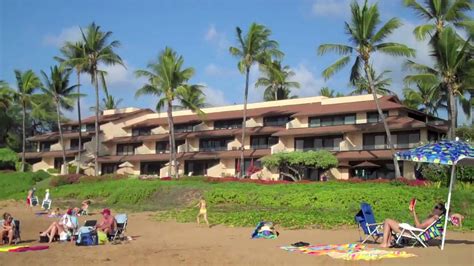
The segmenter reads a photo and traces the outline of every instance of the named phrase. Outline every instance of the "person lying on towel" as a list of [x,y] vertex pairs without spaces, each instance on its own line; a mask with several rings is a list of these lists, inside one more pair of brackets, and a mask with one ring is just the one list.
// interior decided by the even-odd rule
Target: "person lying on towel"
[[[410,211],[414,218],[415,228],[425,229],[429,226],[434,222],[439,219],[440,216],[445,214],[446,211],[444,203],[437,203],[434,207],[430,215],[424,221],[420,222],[416,213],[415,205],[410,206]],[[385,219],[383,227],[384,232],[383,236],[383,240],[380,246],[384,248],[390,247],[390,244],[392,240],[392,233],[400,233],[401,231],[399,226],[400,224],[399,222],[391,219]]]

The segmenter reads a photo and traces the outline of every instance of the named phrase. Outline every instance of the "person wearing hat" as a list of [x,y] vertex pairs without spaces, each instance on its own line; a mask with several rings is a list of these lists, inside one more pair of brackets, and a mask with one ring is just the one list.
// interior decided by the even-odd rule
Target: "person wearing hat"
[[112,234],[115,230],[116,226],[116,222],[115,218],[111,215],[111,211],[107,208],[106,208],[102,210],[101,213],[103,217],[101,221],[96,227],[96,229],[101,231],[105,233],[106,234]]

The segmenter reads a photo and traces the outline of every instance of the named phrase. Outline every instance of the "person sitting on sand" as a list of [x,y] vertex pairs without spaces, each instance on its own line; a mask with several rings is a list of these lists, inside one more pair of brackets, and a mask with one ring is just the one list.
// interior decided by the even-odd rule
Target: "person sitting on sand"
[[14,224],[12,215],[6,212],[3,215],[3,219],[4,219],[1,225],[0,242],[0,244],[3,243],[3,238],[6,237],[8,238],[8,245],[11,245],[13,240],[15,223]]
[[78,213],[80,215],[88,215],[88,210],[89,206],[91,203],[91,201],[89,200],[84,200],[81,205],[81,207]]
[[102,221],[96,225],[96,229],[101,231],[108,235],[113,233],[114,232],[117,225],[116,226],[116,221],[114,217],[111,215],[111,211],[110,210],[106,208],[107,209],[102,209],[104,210],[100,213],[103,215]]
[[209,223],[207,217],[207,205],[205,200],[204,197],[201,197],[199,202],[198,203],[195,207],[199,207],[200,208],[199,212],[197,216],[197,223],[200,224],[200,217],[202,216],[204,219],[208,227],[209,227]]
[[[430,215],[424,220],[421,224],[416,213],[415,206],[413,206],[410,210],[414,218],[415,227],[421,229],[425,229],[429,226],[434,222],[439,219],[440,216],[445,214],[446,211],[444,203],[437,203],[434,207]],[[399,228],[400,223],[394,220],[390,219],[386,219],[384,222],[383,227],[384,232],[383,236],[383,240],[380,246],[384,248],[390,247],[391,242],[393,233],[401,233],[400,226]]]
[[64,235],[73,230],[77,228],[77,220],[75,221],[72,216],[73,216],[73,212],[72,209],[68,209],[66,214],[62,216],[58,222],[53,222],[48,228],[48,229],[41,233],[39,234],[42,236],[48,236],[49,240],[49,243],[51,243],[55,237],[57,235],[64,239]]

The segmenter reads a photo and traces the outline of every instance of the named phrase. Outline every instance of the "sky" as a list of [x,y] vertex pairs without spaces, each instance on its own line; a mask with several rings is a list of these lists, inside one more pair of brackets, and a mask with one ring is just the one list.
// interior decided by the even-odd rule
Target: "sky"
[[[105,31],[113,31],[112,39],[121,41],[121,46],[116,51],[124,60],[126,68],[119,66],[102,66],[108,72],[107,81],[110,93],[123,100],[121,107],[142,107],[154,109],[157,100],[149,96],[134,98],[135,92],[146,81],[135,78],[134,71],[145,68],[150,61],[156,59],[160,51],[167,46],[171,47],[184,57],[186,67],[193,67],[196,72],[190,83],[206,85],[204,90],[209,105],[218,106],[243,102],[244,76],[237,71],[237,59],[229,55],[228,48],[236,44],[235,27],[240,26],[245,33],[252,21],[263,24],[272,30],[271,38],[279,42],[280,48],[285,54],[283,63],[290,66],[295,73],[293,79],[301,84],[301,88],[293,92],[300,97],[317,96],[321,87],[326,86],[346,94],[351,91],[348,80],[350,66],[328,80],[323,79],[321,71],[337,59],[337,55],[318,56],[316,50],[319,45],[325,43],[347,43],[348,39],[344,32],[344,21],[349,20],[349,0],[248,0],[230,1],[208,0],[162,0],[158,1],[106,0],[101,1],[91,0],[71,1],[49,0],[0,0],[0,80],[5,80],[14,86],[14,69],[25,70],[31,69],[37,73],[43,70],[47,73],[50,66],[56,64],[52,57],[59,55],[58,50],[65,41],[72,41],[80,39],[80,27],[84,28],[94,21]],[[415,61],[426,64],[432,64],[427,43],[417,41],[412,34],[413,28],[423,22],[412,11],[402,5],[403,0],[379,0],[382,21],[398,16],[404,24],[386,40],[404,43],[417,50]],[[373,65],[378,72],[389,70],[393,81],[391,89],[400,95],[404,86],[403,79],[407,72],[403,70],[404,59],[377,54],[373,57]],[[89,108],[95,101],[89,77],[83,76],[82,89],[87,96],[82,99],[85,115],[90,114]],[[249,91],[249,102],[262,101],[264,88],[255,88],[253,84],[260,74],[257,66],[251,70],[251,87]],[[461,113],[460,123],[467,121]],[[70,112],[69,117],[76,116]]]

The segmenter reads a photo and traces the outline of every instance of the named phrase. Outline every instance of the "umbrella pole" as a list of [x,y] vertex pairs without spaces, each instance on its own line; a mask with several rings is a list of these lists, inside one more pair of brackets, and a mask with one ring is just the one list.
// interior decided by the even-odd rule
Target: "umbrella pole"
[[455,177],[455,166],[454,164],[452,165],[450,181],[447,204],[446,207],[445,221],[443,233],[441,246],[441,250],[444,250],[444,246],[447,232],[447,226],[449,218],[450,205],[452,190],[453,185]]

